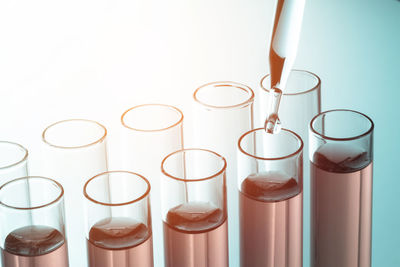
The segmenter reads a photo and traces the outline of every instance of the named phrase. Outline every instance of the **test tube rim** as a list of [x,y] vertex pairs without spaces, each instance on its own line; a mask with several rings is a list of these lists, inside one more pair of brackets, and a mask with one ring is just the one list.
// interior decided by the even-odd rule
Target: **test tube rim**
[[[294,96],[306,94],[316,90],[320,88],[321,86],[321,80],[319,77],[319,76],[312,72],[304,70],[298,69],[292,69],[291,72],[297,72],[306,73],[312,76],[317,79],[317,84],[311,88],[306,90],[294,93],[287,93],[283,92],[283,95],[286,96]],[[263,84],[264,80],[271,76],[268,74],[264,76],[263,77],[260,82],[260,85],[263,90],[267,92],[270,92],[270,89],[263,86]]]
[[[144,176],[134,172],[122,170],[115,170],[113,171],[106,171],[98,174],[92,177],[86,181],[84,186],[83,189],[83,194],[85,198],[94,203],[99,205],[113,207],[123,206],[130,205],[139,201],[143,199],[148,196],[151,190],[151,186],[150,183]],[[111,173],[123,173],[133,175],[138,177],[145,181],[146,185],[147,183],[147,188],[145,192],[139,197],[134,199],[133,200],[120,203],[107,203],[96,200],[90,196],[89,195],[86,191],[88,184],[93,180],[102,176]]]
[[[184,116],[182,111],[176,107],[171,105],[156,103],[146,103],[148,104],[143,104],[137,105],[126,110],[121,116],[121,123],[125,128],[136,131],[143,132],[158,132],[167,130],[175,127],[183,122]],[[147,107],[145,106],[157,106],[169,108],[175,111],[179,114],[180,117],[179,117],[178,121],[175,122],[167,127],[160,128],[156,129],[141,129],[132,127],[125,123],[124,118],[126,114],[134,109],[143,107]]]
[[[324,139],[334,141],[351,141],[359,139],[372,133],[372,132],[374,128],[374,123],[372,119],[368,116],[363,113],[354,110],[346,109],[332,109],[320,113],[318,114],[310,121],[309,128],[312,133]],[[314,121],[321,116],[332,112],[338,112],[336,111],[342,112],[346,112],[355,113],[366,119],[370,122],[370,126],[367,131],[361,134],[349,137],[339,138],[328,136],[323,134],[316,130],[313,126]]]
[[261,157],[254,155],[251,154],[245,151],[241,146],[241,141],[242,141],[244,137],[253,132],[259,131],[260,130],[265,131],[265,129],[263,128],[257,128],[246,132],[239,138],[238,143],[238,148],[240,152],[248,156],[259,160],[272,161],[278,160],[282,160],[294,157],[295,156],[302,153],[304,147],[304,143],[301,137],[293,131],[283,128],[281,130],[289,133],[293,135],[300,143],[299,147],[296,151],[289,154],[285,156],[279,157],[275,157],[269,158]]
[[[227,163],[225,158],[219,154],[211,150],[199,148],[184,148],[186,149],[181,149],[173,152],[164,157],[164,158],[161,163],[161,172],[166,176],[175,180],[183,182],[199,182],[203,181],[210,180],[221,175],[222,174],[226,171]],[[207,176],[207,177],[192,179],[186,179],[180,178],[170,174],[165,170],[164,165],[164,164],[169,157],[175,154],[187,152],[188,151],[200,151],[214,154],[217,157],[223,161],[223,165],[221,169],[219,171],[212,175]]]
[[[93,120],[85,119],[73,118],[75,119],[69,119],[58,121],[46,127],[42,134],[42,139],[44,143],[52,147],[62,149],[78,149],[90,147],[99,143],[102,143],[105,139],[107,135],[107,128],[98,122]],[[62,146],[54,144],[46,140],[46,132],[52,127],[58,124],[69,122],[73,122],[71,121],[76,121],[87,122],[92,123],[98,126],[103,130],[104,130],[104,134],[98,139],[88,144],[76,146]]]
[[60,192],[56,198],[46,204],[30,207],[17,207],[6,204],[2,201],[0,199],[0,205],[5,207],[8,208],[16,210],[35,210],[51,206],[52,205],[59,202],[63,197],[64,195],[64,189],[62,185],[60,183],[53,179],[47,177],[39,176],[24,176],[26,177],[22,177],[11,180],[1,186],[0,187],[0,193],[3,188],[12,183],[22,180],[36,179],[40,179],[45,180],[52,183],[60,190]]
[[22,163],[27,161],[28,156],[29,152],[28,151],[25,147],[17,143],[8,141],[0,141],[0,144],[7,144],[11,145],[16,146],[21,149],[24,153],[24,156],[19,160],[18,161],[8,165],[0,166],[0,170],[2,170],[10,168],[21,164]]
[[[208,108],[217,109],[227,109],[240,108],[245,107],[253,103],[255,95],[253,90],[248,86],[247,85],[231,81],[217,81],[213,82],[207,83],[199,87],[194,91],[193,95],[194,101]],[[199,100],[198,96],[197,98],[197,93],[202,89],[212,85],[225,86],[229,86],[238,88],[248,93],[249,94],[249,98],[248,98],[244,101],[238,104],[226,106],[217,106],[208,104]]]

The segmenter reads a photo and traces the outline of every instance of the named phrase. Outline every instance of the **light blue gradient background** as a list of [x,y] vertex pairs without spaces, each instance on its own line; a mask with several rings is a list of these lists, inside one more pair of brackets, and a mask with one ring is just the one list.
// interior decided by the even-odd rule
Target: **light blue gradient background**
[[[275,0],[71,0],[67,2],[48,0],[22,0],[18,1],[0,1],[0,139],[18,142],[29,148],[31,175],[40,175],[40,134],[45,127],[55,121],[76,117],[97,120],[108,127],[110,169],[120,169],[121,163],[119,144],[120,115],[128,108],[138,104],[154,102],[168,103],[179,107],[185,112],[185,145],[190,148],[192,141],[192,93],[199,85],[218,80],[230,80],[248,84],[258,94],[260,78],[268,72],[267,66],[268,44]],[[375,131],[373,229],[373,252],[372,259],[374,267],[400,267],[400,188],[399,161],[400,141],[400,2],[395,0],[306,0],[304,23],[295,68],[309,70],[322,78],[322,109],[347,108],[358,110],[370,116],[375,121]],[[308,263],[308,252],[304,261]],[[231,262],[232,267],[239,264]]]
[[383,266],[391,267],[400,266],[400,177],[399,172],[400,128],[399,124],[400,104],[400,2],[391,0],[367,1],[308,1],[305,15],[303,33],[296,63],[297,66],[316,71],[322,80],[322,110],[338,108],[347,108],[360,111],[371,117],[375,124],[374,141],[373,234],[372,257],[373,266],[378,267]]

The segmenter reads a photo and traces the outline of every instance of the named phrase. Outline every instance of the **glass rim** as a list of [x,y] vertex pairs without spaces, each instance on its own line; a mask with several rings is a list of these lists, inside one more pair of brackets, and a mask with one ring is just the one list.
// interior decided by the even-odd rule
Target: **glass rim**
[[[310,131],[318,136],[322,137],[323,139],[335,141],[350,141],[358,139],[368,135],[373,131],[374,127],[374,123],[370,117],[360,112],[354,110],[346,109],[331,109],[333,110],[328,110],[320,113],[318,114],[311,120],[309,125]],[[330,113],[339,112],[345,112],[354,113],[360,115],[365,119],[370,122],[370,127],[366,131],[361,134],[349,137],[339,138],[328,136],[321,133],[314,128],[313,125],[316,119],[323,115]]]
[[[316,90],[321,87],[321,80],[319,77],[319,76],[312,72],[304,70],[298,69],[292,69],[291,72],[296,72],[305,73],[310,75],[317,79],[317,84],[311,88],[299,92],[293,93],[283,93],[284,96],[293,96],[306,94]],[[265,91],[270,93],[270,89],[263,86],[263,82],[269,77],[270,77],[270,74],[267,74],[261,79],[260,84],[261,88]]]
[[[165,104],[153,103],[147,103],[149,104],[145,104],[137,105],[126,110],[121,116],[121,123],[125,128],[136,131],[143,132],[157,132],[167,130],[176,126],[182,123],[184,118],[183,112],[181,110],[174,106]],[[173,110],[179,115],[179,119],[177,121],[170,125],[166,127],[155,129],[141,129],[129,126],[126,122],[125,124],[124,118],[129,112],[135,109],[144,107],[148,107],[149,106],[155,106],[172,109]]]
[[48,182],[50,182],[57,187],[60,191],[60,192],[57,197],[53,200],[45,204],[31,207],[18,207],[9,205],[0,200],[0,205],[9,208],[17,210],[34,210],[44,208],[56,203],[60,201],[62,198],[64,194],[64,189],[60,183],[53,179],[47,177],[39,176],[24,176],[26,177],[22,177],[11,180],[1,186],[0,187],[0,192],[8,185],[18,181],[25,180],[29,181],[29,179],[38,179],[45,180]]
[[[83,189],[83,194],[85,198],[94,203],[99,205],[113,207],[124,206],[132,204],[137,202],[143,199],[150,194],[151,186],[149,181],[143,176],[137,173],[129,171],[121,170],[115,170],[113,171],[106,171],[98,174],[92,177],[86,181],[84,186]],[[137,177],[143,180],[147,184],[147,188],[145,192],[140,196],[132,200],[119,203],[108,203],[96,200],[90,196],[87,192],[87,187],[91,181],[100,177],[104,175],[111,174],[113,173],[122,173],[132,175]]]
[[19,160],[11,164],[6,165],[2,166],[0,164],[0,170],[7,169],[18,165],[22,163],[27,161],[27,158],[29,153],[27,149],[23,146],[17,143],[8,141],[0,141],[0,144],[6,144],[16,146],[21,149],[24,153],[24,156]]
[[[225,158],[219,154],[213,151],[207,149],[197,148],[184,148],[186,149],[181,149],[173,152],[164,157],[164,158],[161,163],[161,172],[166,176],[175,180],[185,182],[197,182],[209,180],[219,176],[226,171],[227,163]],[[187,152],[190,151],[197,151],[206,152],[215,156],[220,160],[222,160],[223,164],[222,168],[215,173],[206,177],[199,178],[193,179],[185,179],[172,175],[165,170],[164,166],[166,161],[173,155]]]
[[[107,135],[107,130],[105,126],[96,121],[87,119],[67,119],[65,120],[58,121],[54,123],[53,123],[47,127],[45,129],[42,133],[42,141],[46,144],[52,147],[63,149],[76,149],[89,147],[96,144],[100,143],[104,141]],[[57,125],[60,124],[68,122],[72,122],[74,121],[78,121],[90,123],[94,124],[98,126],[103,130],[104,130],[104,134],[98,139],[88,144],[76,146],[62,146],[54,144],[46,140],[46,134],[48,130],[52,127]]]
[[293,131],[283,128],[281,130],[289,133],[295,137],[300,143],[299,147],[296,150],[296,151],[289,154],[285,156],[277,157],[273,157],[269,158],[261,157],[254,155],[251,154],[247,152],[242,148],[241,143],[244,137],[247,136],[252,133],[260,130],[265,131],[265,129],[263,128],[257,128],[246,132],[239,138],[238,143],[238,147],[241,153],[242,153],[250,157],[260,160],[266,160],[270,161],[277,160],[282,160],[290,158],[302,152],[304,147],[304,143],[302,139],[298,134]]
[[[247,106],[255,101],[254,100],[255,95],[252,89],[248,86],[244,84],[239,83],[230,81],[215,81],[217,82],[213,82],[207,83],[199,87],[194,91],[193,96],[194,100],[198,103],[209,108],[218,109],[224,109],[241,108]],[[244,91],[248,93],[249,97],[244,101],[238,104],[226,106],[217,106],[208,104],[199,100],[197,96],[198,92],[203,89],[212,85],[219,86],[226,86],[235,87]]]

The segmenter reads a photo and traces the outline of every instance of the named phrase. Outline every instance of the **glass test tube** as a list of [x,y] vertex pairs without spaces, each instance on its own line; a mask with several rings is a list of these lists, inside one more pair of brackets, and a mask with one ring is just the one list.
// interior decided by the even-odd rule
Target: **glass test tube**
[[16,143],[5,141],[0,141],[0,185],[5,183],[15,178],[28,176],[27,161],[28,157],[28,153],[27,149],[20,145]]
[[352,266],[367,267],[371,266],[371,232],[372,198],[373,131],[374,125],[371,119],[362,113],[350,110],[329,110],[318,115],[310,122],[310,146],[311,174],[311,267],[331,267],[335,266],[348,267]]
[[[317,75],[311,72],[303,70],[292,70],[289,75],[285,89],[281,101],[279,109],[279,117],[283,127],[291,130],[298,134],[302,139],[304,143],[303,154],[308,156],[308,134],[309,124],[312,118],[321,112],[321,80]],[[310,197],[309,162],[308,160],[303,163],[304,177],[303,197],[304,199],[304,218],[303,231],[304,265],[309,267],[310,229],[310,217],[307,215],[310,214]],[[260,117],[258,121],[259,127],[263,126],[267,112],[268,104],[273,93],[270,91],[271,85],[271,80],[270,75],[266,75],[260,82],[261,88],[258,100],[259,100],[258,107]]]
[[122,115],[121,120],[123,126],[122,136],[124,169],[140,173],[149,179],[152,189],[152,196],[151,200],[152,214],[154,250],[158,252],[154,255],[154,262],[155,266],[164,266],[163,236],[162,232],[160,179],[161,175],[160,165],[163,158],[167,155],[177,150],[183,149],[183,113],[175,107],[162,104],[144,104],[129,109]]
[[236,185],[237,165],[237,142],[239,138],[243,133],[253,129],[253,110],[254,94],[251,88],[245,85],[233,82],[213,82],[202,86],[194,92],[195,107],[194,114],[194,146],[209,149],[216,152],[225,157],[228,163],[227,168],[227,184],[229,236],[229,258],[231,266],[237,266],[239,263],[239,227],[238,218],[239,214],[237,189]]
[[64,202],[63,198],[64,192],[62,186],[55,181],[48,178],[32,176],[19,178],[8,182],[0,188],[0,240],[3,266],[12,267],[47,266],[69,267],[64,222]]
[[107,171],[107,163],[106,140],[107,131],[105,127],[95,121],[80,119],[72,119],[57,122],[46,128],[42,134],[43,146],[42,156],[43,160],[42,173],[47,176],[52,177],[63,184],[65,191],[65,205],[66,209],[69,259],[71,266],[78,267],[86,267],[85,261],[81,259],[86,258],[84,219],[84,215],[82,189],[86,180],[93,176],[102,172]]
[[[28,152],[26,148],[19,144],[7,141],[0,141],[0,186],[11,180],[15,178],[28,176],[28,167],[27,163],[28,159]],[[3,266],[0,260],[0,267]]]
[[239,199],[240,241],[241,267],[298,267],[302,266],[302,196],[303,186],[302,157],[303,143],[300,137],[295,133],[283,128],[279,133],[267,134],[264,128],[259,128],[246,133],[239,139],[238,174]]
[[224,158],[212,151],[200,149],[184,149],[168,155],[162,162],[162,214],[164,229],[165,267],[203,267],[212,266],[225,267],[229,266],[228,257],[227,223],[226,180],[225,176],[226,168],[226,162]]
[[110,171],[98,175],[87,181],[83,190],[85,198],[86,217],[86,233],[89,267],[129,267],[133,266],[148,267],[153,267],[153,261],[152,232],[151,222],[150,199],[150,184],[147,179],[140,175],[135,173],[124,171]]

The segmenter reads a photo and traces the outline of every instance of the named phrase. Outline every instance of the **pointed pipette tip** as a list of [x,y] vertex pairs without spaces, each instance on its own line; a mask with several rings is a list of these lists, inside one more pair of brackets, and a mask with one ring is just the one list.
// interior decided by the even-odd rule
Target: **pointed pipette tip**
[[265,123],[264,127],[266,132],[270,134],[275,134],[280,132],[281,128],[281,124],[280,120],[277,115],[278,114],[271,114],[265,122]]

